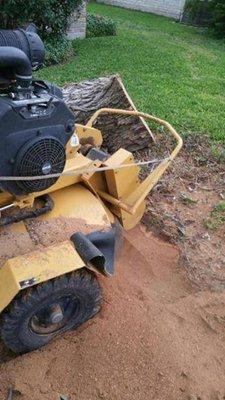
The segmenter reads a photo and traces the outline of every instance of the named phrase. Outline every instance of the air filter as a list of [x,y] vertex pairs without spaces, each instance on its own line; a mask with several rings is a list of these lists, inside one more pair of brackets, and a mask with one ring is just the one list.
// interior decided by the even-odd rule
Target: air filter
[[[17,156],[14,171],[14,176],[18,176],[23,177],[23,176],[30,177],[41,176],[53,174],[59,174],[63,172],[66,160],[66,156],[64,147],[60,141],[51,137],[45,137],[47,138],[37,139],[27,142],[20,150]],[[58,179],[57,177],[43,179],[31,180],[18,181],[17,184],[25,193],[30,193],[44,191],[53,185]]]

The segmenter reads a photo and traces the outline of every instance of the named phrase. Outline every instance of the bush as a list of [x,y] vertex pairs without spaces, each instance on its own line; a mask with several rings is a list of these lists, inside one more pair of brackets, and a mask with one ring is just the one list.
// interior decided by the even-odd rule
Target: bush
[[68,61],[74,54],[74,50],[73,46],[72,41],[67,39],[66,36],[61,36],[56,38],[52,37],[49,37],[51,38],[45,40],[45,47],[46,51],[45,60],[45,65],[47,66],[49,65],[56,64]]
[[108,18],[96,15],[87,14],[87,37],[88,37],[111,36],[116,35],[116,25],[114,21]]
[[46,52],[45,64],[48,65],[66,61],[72,56],[74,52],[72,44],[66,37],[70,14],[77,9],[83,0],[29,0],[25,2],[18,0],[0,0],[1,5],[0,10],[1,28],[10,29],[21,27],[25,27],[30,22],[34,22],[37,27],[38,27],[40,35],[45,42]]
[[202,26],[208,27],[212,33],[219,37],[225,37],[225,4],[224,0],[187,0],[185,8],[185,13],[189,22]]
[[68,25],[68,19],[72,12],[81,4],[81,0],[30,0],[26,1],[16,0],[1,0],[0,14],[1,28],[10,29],[20,26],[23,26],[30,22],[34,22],[40,30],[40,34],[44,40],[48,35],[56,37],[66,32]]
[[212,31],[216,36],[221,37],[225,37],[225,5],[224,0],[211,0],[210,2],[209,0],[210,7],[212,14],[212,19],[210,25],[210,27]]
[[208,25],[211,18],[211,13],[209,9],[209,4],[208,0],[188,0],[186,3],[185,9],[185,13],[188,21],[189,22],[196,25],[202,26],[206,26]]

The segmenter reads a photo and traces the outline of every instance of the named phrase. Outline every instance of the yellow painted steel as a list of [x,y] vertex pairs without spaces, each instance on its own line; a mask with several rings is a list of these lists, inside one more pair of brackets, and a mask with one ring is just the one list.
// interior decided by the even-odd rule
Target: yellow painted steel
[[20,196],[16,197],[16,198],[9,194],[4,192],[0,194],[0,207],[6,204],[13,202],[15,206],[20,207],[18,208],[32,207],[35,199],[36,198],[46,194],[52,193],[61,189],[72,185],[79,182],[82,171],[92,165],[93,165],[93,162],[78,152],[73,158],[67,159],[66,164],[64,171],[66,173],[70,173],[70,175],[62,175],[54,185],[44,191],[24,196]]
[[86,140],[93,144],[96,147],[100,148],[102,144],[103,140],[103,138],[100,130],[96,129],[96,128],[84,126],[79,124],[76,124],[75,127],[75,131],[81,142]]
[[134,163],[134,159],[132,154],[126,150],[120,149],[110,157],[103,165],[113,168],[111,170],[105,171],[105,175],[108,189],[107,192],[98,189],[98,193],[101,198],[108,202],[112,204],[111,210],[119,219],[124,229],[130,229],[134,227],[140,220],[145,210],[145,204],[143,201],[134,214],[130,215],[130,207],[124,202],[128,195],[129,196],[131,192],[136,190],[140,186],[140,182],[139,177],[140,167],[134,165],[128,169],[129,168],[120,169],[116,169],[116,165],[123,165],[130,164]]
[[132,191],[136,190],[140,184],[139,177],[140,167],[133,165],[132,167],[121,169],[116,169],[116,166],[118,166],[135,163],[132,153],[124,149],[120,149],[110,157],[104,164],[104,166],[113,168],[105,172],[108,189],[108,193],[117,198],[125,198]]
[[11,195],[7,192],[4,192],[0,193],[0,207],[5,206],[3,205],[9,204],[13,202],[13,196]]
[[[9,259],[0,270],[0,313],[10,303],[20,290],[47,281],[56,277],[84,267],[84,263],[67,237],[64,242],[57,245],[47,247],[43,247],[32,252]],[[57,191],[51,194],[55,207],[51,212],[39,217],[39,221],[50,221],[62,217],[66,220],[70,221],[74,221],[74,233],[85,225],[87,226],[87,231],[92,232],[98,230],[107,230],[111,228],[111,223],[114,222],[112,214],[96,196],[89,190],[80,184],[76,184]],[[23,222],[13,225],[13,231],[20,233],[29,232],[29,223],[27,227],[26,227]],[[97,272],[99,271],[90,266],[86,267]],[[20,282],[27,282],[22,287]],[[54,232],[52,234],[54,238]]]
[[0,271],[0,312],[7,306],[18,293],[22,289],[35,285],[84,267],[85,266],[83,261],[75,250],[73,245],[69,241],[58,245],[46,248],[21,256],[10,259],[6,262]]
[[[140,210],[145,208],[143,205],[148,194],[159,180],[175,158],[177,156],[183,145],[183,140],[172,126],[167,122],[151,115],[139,112],[126,110],[104,108],[97,111],[90,119],[87,124],[88,127],[91,127],[96,120],[100,115],[105,113],[141,117],[151,121],[165,127],[174,138],[176,140],[177,144],[175,148],[172,152],[168,158],[164,159],[146,179],[136,187],[130,184],[130,191],[129,195],[125,199],[124,196],[120,198],[114,194],[114,196],[110,194],[110,181],[108,184],[109,192],[98,191],[98,194],[105,200],[113,205],[118,207],[125,212],[130,214],[131,216],[135,216],[135,220],[137,221],[137,214],[140,214],[141,219],[141,214]],[[127,178],[129,177],[130,171],[130,167],[127,172]],[[118,177],[116,180],[116,175],[114,175],[114,180],[118,182]],[[131,227],[133,224],[128,223]],[[114,168],[116,169],[116,165]]]
[[80,184],[76,184],[59,190],[51,194],[51,197],[54,202],[54,209],[49,213],[43,215],[39,217],[39,220],[49,221],[59,217],[63,217],[67,219],[73,219],[83,221],[91,228],[93,225],[97,230],[97,227],[101,228],[109,228],[111,225],[110,221],[111,217],[108,215],[106,210],[101,201],[89,190]]

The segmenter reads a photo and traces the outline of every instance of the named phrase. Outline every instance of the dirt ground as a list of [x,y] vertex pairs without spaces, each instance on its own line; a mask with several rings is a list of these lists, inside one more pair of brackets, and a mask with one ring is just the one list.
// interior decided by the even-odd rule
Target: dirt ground
[[[12,385],[15,389],[15,399],[28,400],[59,400],[60,395],[68,396],[68,400],[151,400],[225,400],[225,290],[225,231],[223,203],[225,194],[225,166],[212,156],[208,144],[200,140],[187,139],[184,150],[170,172],[159,183],[148,200],[148,210],[141,224],[130,232],[125,233],[123,252],[119,258],[115,277],[101,280],[104,291],[104,303],[101,312],[92,320],[76,331],[70,332],[41,350],[25,355],[16,357],[1,346],[0,357],[0,400],[7,400],[7,389]],[[139,155],[143,158],[149,157],[149,150]]]
[[[143,220],[144,224],[157,235],[168,241],[177,245],[181,252],[181,263],[186,269],[189,279],[200,288],[210,288],[214,290],[224,289],[225,285],[225,149],[219,144],[213,151],[207,136],[189,136],[184,141],[184,148],[168,172],[154,189],[148,199],[148,208]],[[145,150],[140,157],[148,158],[153,155],[161,155],[161,147],[157,145],[150,150]],[[171,148],[171,143],[167,143],[167,148]]]

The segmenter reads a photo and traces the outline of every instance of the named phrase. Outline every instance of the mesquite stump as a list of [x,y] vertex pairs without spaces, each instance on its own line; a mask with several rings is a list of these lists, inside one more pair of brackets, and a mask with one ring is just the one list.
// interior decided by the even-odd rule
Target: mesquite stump
[[[121,80],[118,76],[110,76],[77,83],[69,84],[63,88],[64,98],[67,104],[75,114],[77,123],[85,124],[93,114],[97,110],[101,108],[115,108],[132,110],[136,109]],[[133,152],[144,148],[148,146],[154,138],[146,122],[141,118],[137,117],[109,115],[104,114],[97,119],[94,126],[102,131],[103,137],[103,146],[110,154],[116,151],[121,147]]]

